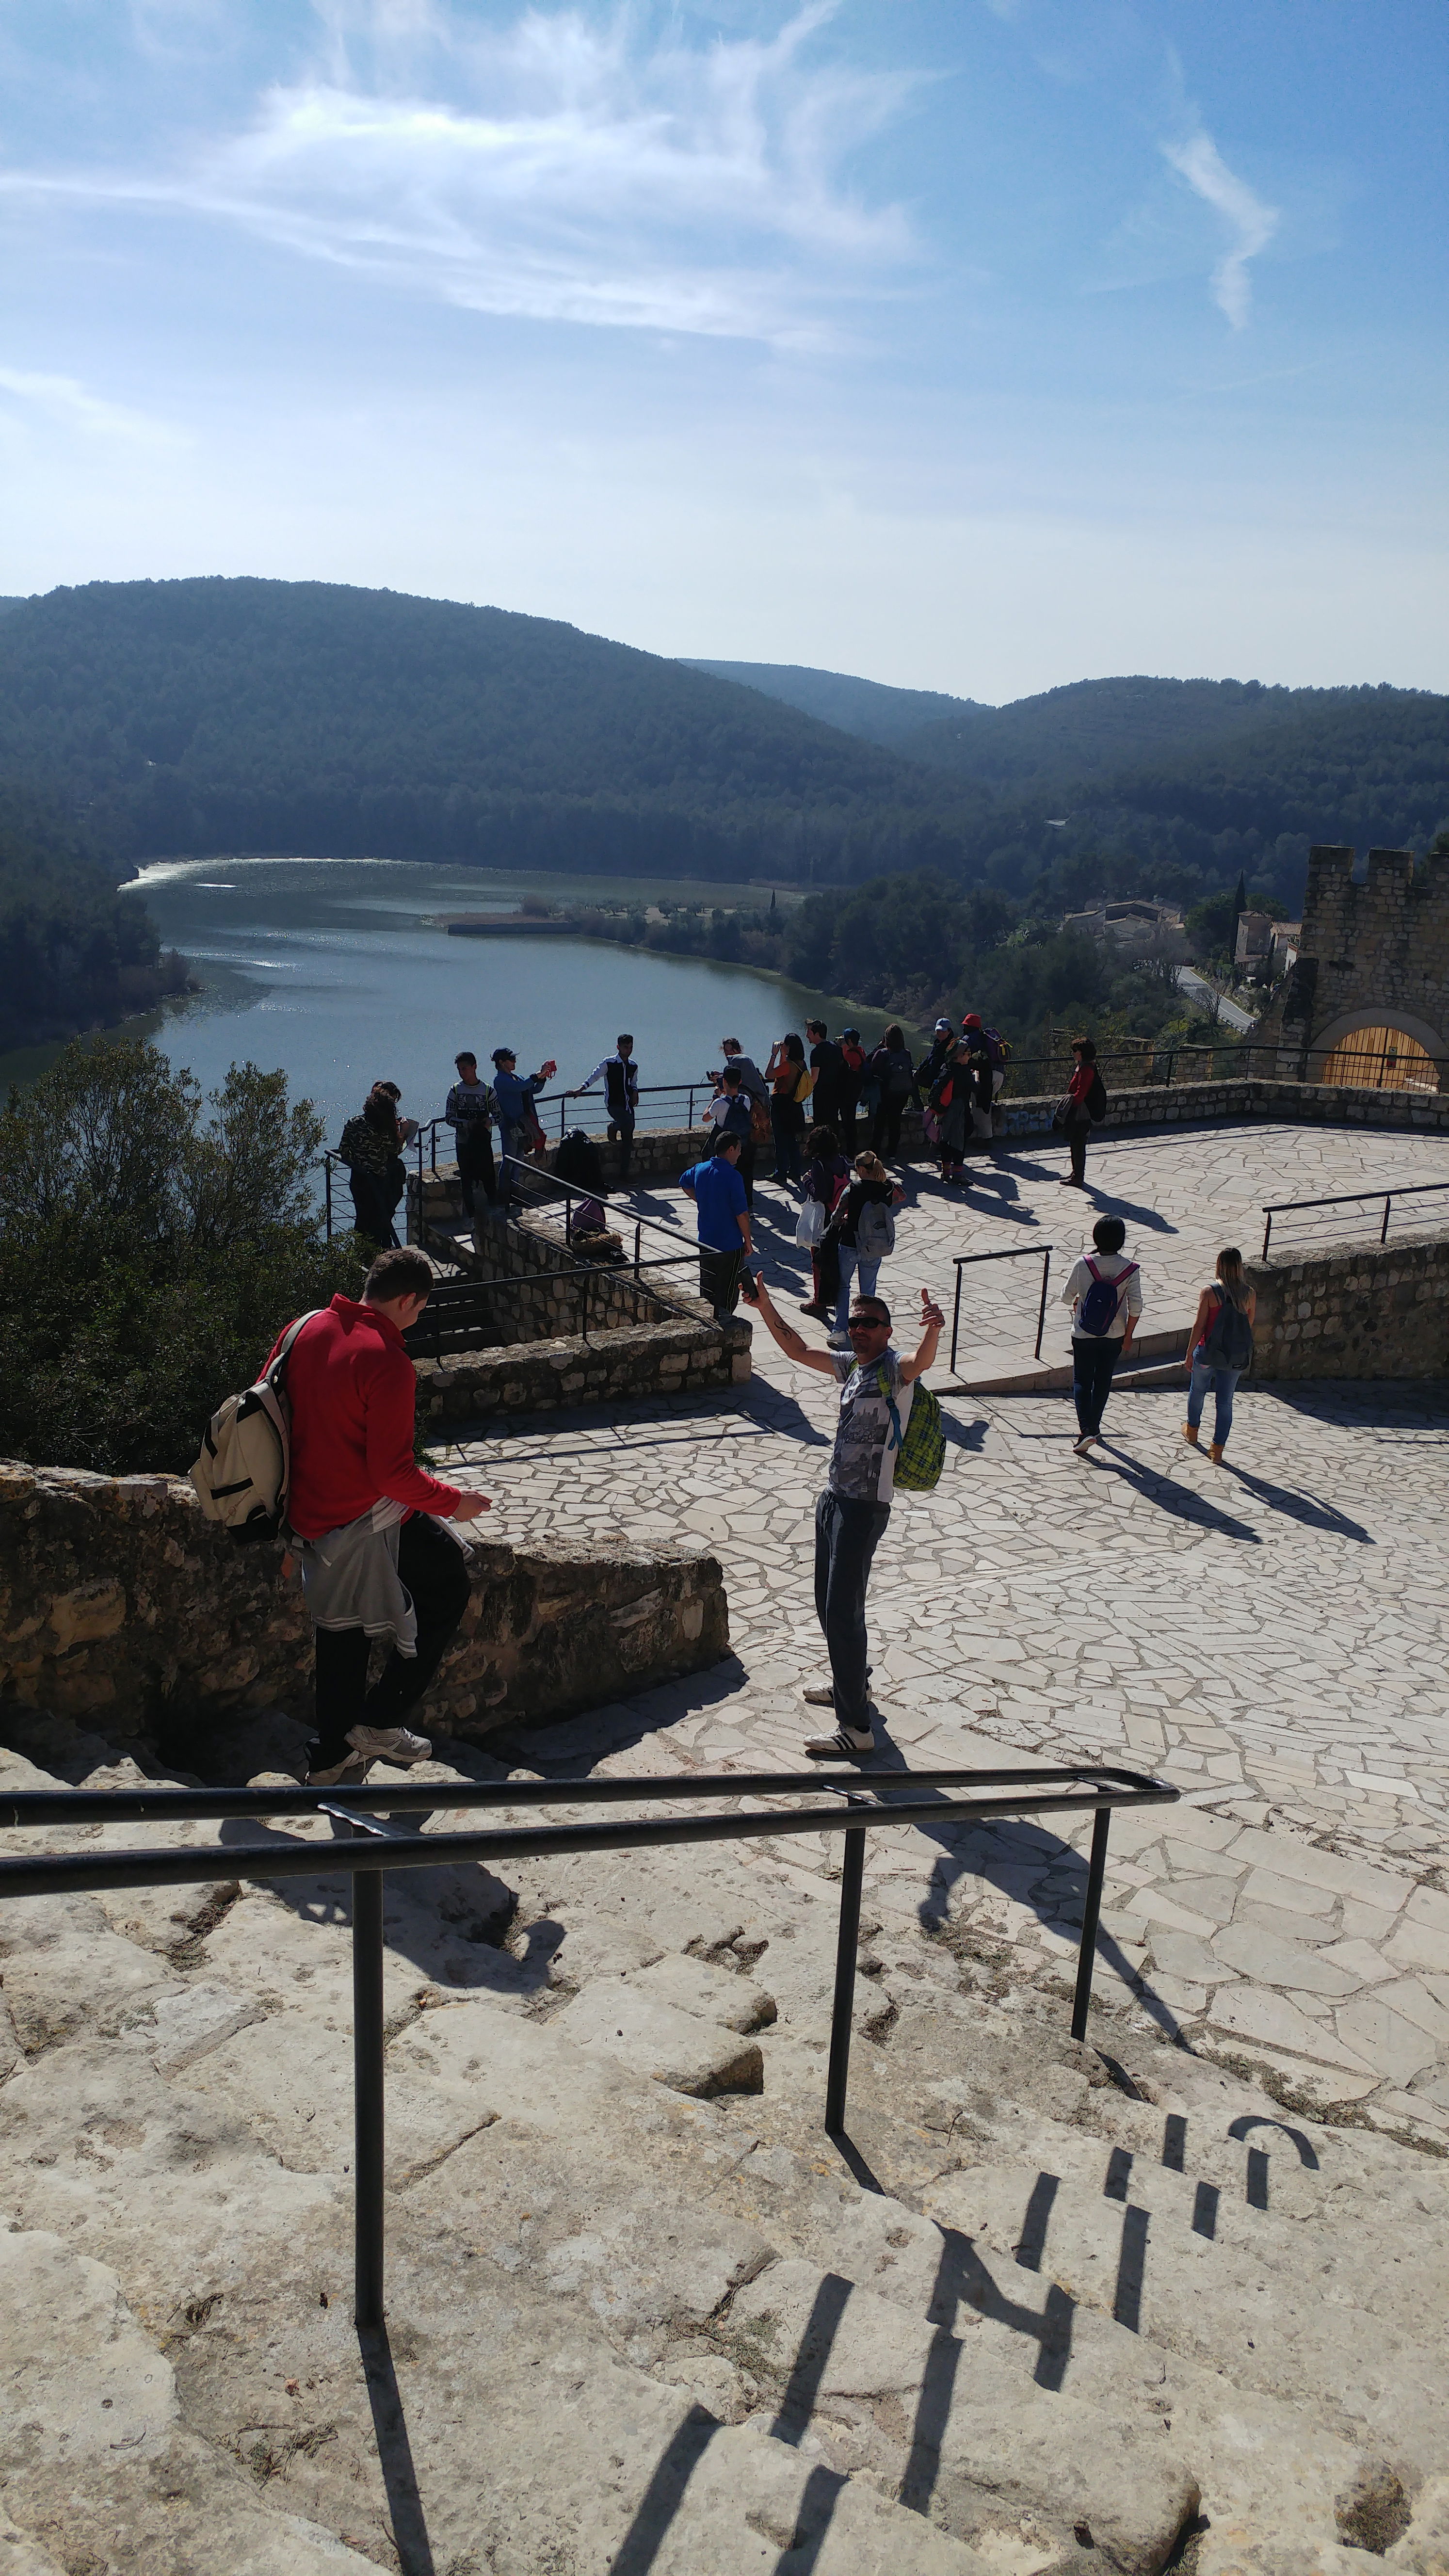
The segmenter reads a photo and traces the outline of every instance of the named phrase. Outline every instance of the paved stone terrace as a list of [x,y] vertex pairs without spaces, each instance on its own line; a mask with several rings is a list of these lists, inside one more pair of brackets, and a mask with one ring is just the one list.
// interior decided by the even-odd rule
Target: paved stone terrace
[[[951,1443],[938,1493],[898,1504],[872,1583],[872,1633],[887,1766],[1025,1757],[1122,1759],[1159,1770],[1184,1792],[1180,1808],[1116,1817],[1099,1980],[1125,1983],[1151,2021],[1265,2080],[1281,2095],[1449,2151],[1449,1877],[1446,1872],[1449,1388],[1306,1385],[1243,1392],[1226,1466],[1181,1444],[1181,1391],[1120,1393],[1094,1463],[1073,1457],[1069,1398],[953,1396],[943,1363],[935,1372]],[[691,1409],[555,1416],[460,1445],[466,1476],[494,1493],[500,1534],[695,1534],[725,1562],[735,1655],[715,1671],[513,1744],[510,1757],[527,1769],[793,1768],[810,1718],[794,1693],[821,1665],[811,1603],[810,1514],[830,1440],[831,1388],[785,1360],[757,1327],[754,1384]],[[1449,1142],[1253,1125],[1099,1143],[1088,1200],[1057,1186],[1065,1156],[1048,1144],[981,1158],[965,1201],[915,1174],[884,1283],[907,1319],[922,1283],[944,1298],[952,1254],[1029,1234],[1062,1247],[1052,1297],[1093,1215],[1121,1211],[1143,1266],[1149,1314],[1187,1314],[1222,1242],[1260,1243],[1261,1202],[1449,1175]],[[1049,1978],[1076,1941],[1081,1859],[1044,1821],[969,1833],[880,1832],[870,1842],[871,1905],[878,1916],[959,1913]],[[1025,1263],[989,1265],[975,1318],[1002,1343],[1030,1349],[1036,1306]],[[777,1299],[792,1312],[804,1258],[793,1248],[793,1204],[767,1186],[758,1192],[758,1237]],[[792,1838],[759,1858],[781,1880],[833,1870],[834,1852]],[[672,1217],[684,1202],[654,1188],[637,1205]]]

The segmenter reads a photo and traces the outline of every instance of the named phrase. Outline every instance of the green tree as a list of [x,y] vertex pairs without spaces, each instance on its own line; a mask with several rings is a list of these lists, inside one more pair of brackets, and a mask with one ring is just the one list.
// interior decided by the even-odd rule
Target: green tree
[[150,1043],[125,1042],[69,1046],[50,1072],[0,1112],[0,1308],[10,1361],[0,1385],[0,1449],[28,1459],[116,1473],[188,1467],[205,1423],[225,1393],[253,1378],[278,1330],[294,1313],[360,1286],[366,1259],[354,1237],[325,1242],[312,1177],[324,1129],[311,1101],[290,1102],[285,1074],[236,1065],[206,1100],[190,1073],[174,1071]]

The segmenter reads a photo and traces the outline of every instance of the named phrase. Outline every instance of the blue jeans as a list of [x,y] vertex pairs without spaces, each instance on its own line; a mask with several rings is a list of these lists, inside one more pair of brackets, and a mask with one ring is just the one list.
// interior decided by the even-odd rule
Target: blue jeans
[[860,1733],[870,1732],[865,1599],[872,1557],[890,1516],[890,1504],[842,1497],[827,1488],[817,1498],[815,1525],[815,1601],[832,1671],[836,1723]]
[[1188,1424],[1194,1428],[1199,1427],[1208,1391],[1212,1390],[1215,1400],[1213,1443],[1220,1447],[1226,1444],[1232,1424],[1234,1394],[1241,1371],[1213,1364],[1201,1356],[1200,1351],[1194,1353],[1187,1410]]
[[843,1335],[846,1329],[852,1295],[873,1296],[876,1292],[881,1260],[860,1260],[856,1247],[842,1242],[838,1248],[840,1283],[834,1326],[836,1335]]

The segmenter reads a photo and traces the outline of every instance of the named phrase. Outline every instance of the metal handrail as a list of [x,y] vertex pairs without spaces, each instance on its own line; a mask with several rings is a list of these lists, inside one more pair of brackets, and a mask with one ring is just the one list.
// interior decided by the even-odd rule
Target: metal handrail
[[1393,1199],[1449,1189],[1449,1179],[1430,1183],[1397,1185],[1385,1190],[1377,1189],[1291,1202],[1263,1204],[1261,1211],[1265,1216],[1262,1258],[1267,1260],[1274,1216],[1314,1209],[1383,1200],[1384,1210],[1379,1237],[1380,1244],[1386,1242]]
[[[405,1784],[393,1788],[281,1791],[168,1789],[14,1792],[0,1799],[0,1828],[139,1819],[172,1821],[305,1814],[344,1825],[350,1838],[327,1846],[291,1838],[265,1844],[49,1854],[35,1859],[0,1857],[0,1898],[244,1879],[270,1881],[345,1871],[353,1876],[355,2322],[364,2331],[382,2324],[384,2261],[384,2082],[383,1877],[391,1869],[814,1833],[844,1833],[825,2126],[835,2136],[844,2129],[866,1834],[871,1826],[968,1821],[1051,1812],[1094,1815],[1072,2017],[1072,2037],[1085,2037],[1112,1807],[1177,1802],[1180,1792],[1156,1777],[1104,1764],[1038,1770],[1020,1766],[864,1776],[733,1774],[671,1778]],[[817,1796],[833,1790],[837,1803],[749,1817],[718,1813],[443,1834],[398,1831],[378,1821],[378,1811],[680,1801],[717,1796]],[[920,1793],[983,1786],[999,1793],[963,1801]]]
[[962,1273],[965,1267],[980,1263],[1036,1256],[1040,1251],[1043,1265],[1034,1358],[1040,1359],[1047,1299],[1050,1262],[1053,1247],[1049,1244],[1043,1247],[1027,1245],[972,1255],[953,1256],[956,1275],[949,1371],[955,1377],[962,1296]]

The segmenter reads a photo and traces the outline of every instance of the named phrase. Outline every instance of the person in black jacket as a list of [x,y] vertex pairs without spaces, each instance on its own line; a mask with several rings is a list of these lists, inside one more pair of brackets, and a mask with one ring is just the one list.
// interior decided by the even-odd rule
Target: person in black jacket
[[809,1064],[816,1077],[811,1103],[811,1114],[816,1124],[828,1126],[839,1136],[846,1069],[840,1044],[829,1039],[826,1024],[818,1019],[806,1022],[806,1038],[810,1045]]
[[868,1058],[867,1071],[879,1085],[879,1098],[873,1121],[872,1146],[877,1155],[899,1155],[901,1123],[906,1107],[914,1099],[919,1107],[913,1061],[899,1024],[891,1024],[885,1030],[879,1045]]

